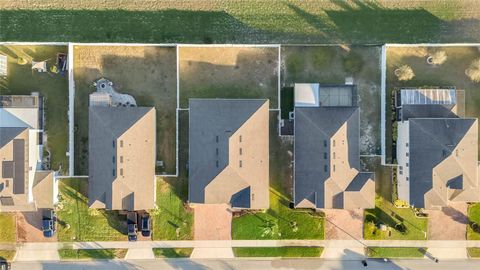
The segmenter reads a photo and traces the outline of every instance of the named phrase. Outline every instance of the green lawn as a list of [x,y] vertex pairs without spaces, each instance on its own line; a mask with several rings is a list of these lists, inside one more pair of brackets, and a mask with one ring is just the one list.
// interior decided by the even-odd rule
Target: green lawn
[[323,251],[323,247],[238,247],[232,249],[236,257],[320,257]]
[[292,151],[293,145],[290,143],[282,142],[278,136],[276,129],[276,121],[277,113],[270,113],[270,123],[271,127],[270,132],[270,208],[263,212],[253,212],[246,211],[242,216],[233,218],[232,223],[232,239],[324,239],[324,222],[323,213],[318,213],[308,210],[294,210],[289,207],[291,200],[290,191],[292,183],[291,180],[291,158],[288,154],[288,151]]
[[[369,209],[365,210],[364,233],[364,238],[368,240],[386,240],[390,239],[395,240],[425,240],[425,232],[427,232],[428,218],[417,218],[411,208],[395,208],[392,204],[381,197],[377,195],[376,202],[376,209]],[[376,225],[380,223],[388,225],[391,232],[391,236],[388,236],[388,231],[381,231]],[[400,228],[395,228],[397,224],[403,224],[403,227],[407,229],[402,232]]]
[[189,258],[193,250],[193,248],[153,248],[153,252],[155,256],[155,258]]
[[188,192],[188,182],[183,178],[172,179],[174,178],[166,179],[158,178],[157,183],[157,202],[158,209],[152,213],[153,221],[153,240],[189,240],[193,239],[193,210],[187,209],[186,200]]
[[373,258],[423,258],[427,250],[426,248],[394,247],[390,247],[386,248],[382,247],[370,247],[366,249],[366,253],[368,257]]
[[58,252],[61,260],[97,259],[95,260],[102,259],[123,259],[127,253],[128,249],[59,249]]
[[467,248],[467,252],[469,257],[472,258],[480,258],[480,248]]
[[477,232],[472,229],[472,224],[474,223],[478,224],[480,230],[480,203],[475,203],[477,204],[470,205],[468,209],[468,213],[469,223],[470,225],[467,226],[467,239],[470,240],[480,240],[480,231],[477,231]]
[[119,215],[117,211],[109,211],[93,209],[88,208],[88,179],[62,179],[59,184],[60,201],[57,212],[58,216],[58,241],[127,241],[126,230],[126,216]]
[[[68,159],[66,155],[68,148],[68,121],[67,117],[68,105],[68,80],[67,75],[55,74],[50,72],[40,73],[31,70],[31,61],[47,61],[47,68],[55,64],[57,53],[66,53],[68,49],[66,46],[57,46],[35,45],[24,46],[18,45],[0,45],[0,54],[8,55],[8,75],[6,79],[0,77],[0,94],[5,95],[30,95],[31,92],[38,92],[46,98],[45,109],[45,130],[47,137],[47,148],[51,155],[51,168],[55,170],[60,170],[65,173],[68,169]],[[18,58],[23,58],[29,62],[24,65],[18,64]]]
[[[479,40],[479,32],[470,30],[479,28],[480,13],[474,1],[453,0],[449,1],[390,1],[386,0],[372,1],[304,1],[300,0],[282,1],[256,1],[255,6],[249,1],[223,0],[198,2],[194,0],[180,1],[139,1],[132,3],[128,1],[117,2],[113,0],[103,1],[87,0],[80,3],[56,0],[46,3],[40,0],[30,1],[18,1],[8,0],[0,4],[0,14],[2,29],[0,40],[39,41],[126,42],[180,42],[203,43],[257,43],[261,42],[278,43],[364,43],[375,44],[386,42],[474,42]],[[42,22],[42,28],[33,26],[31,22]]]
[[16,240],[16,232],[15,217],[13,214],[9,213],[0,213],[0,229],[1,227],[0,234],[0,243],[3,242],[15,242]]
[[0,260],[12,261],[15,256],[16,252],[16,250],[0,250]]

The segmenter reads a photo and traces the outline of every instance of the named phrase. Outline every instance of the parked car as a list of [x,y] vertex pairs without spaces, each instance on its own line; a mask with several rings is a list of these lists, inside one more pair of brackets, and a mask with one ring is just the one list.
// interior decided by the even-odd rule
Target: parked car
[[50,209],[43,211],[42,225],[42,229],[44,237],[49,237],[47,238],[53,237],[56,231],[56,216],[54,210]]
[[141,223],[140,221],[141,229],[142,236],[146,237],[150,237],[151,235],[151,219],[149,214],[147,213],[145,213],[141,218]]
[[1,262],[0,260],[0,270],[9,270],[10,268],[10,263],[9,263],[6,261],[2,260]]
[[137,239],[137,230],[138,232],[137,223],[137,213],[135,212],[128,212],[127,215],[127,223],[128,237],[128,241],[136,241]]

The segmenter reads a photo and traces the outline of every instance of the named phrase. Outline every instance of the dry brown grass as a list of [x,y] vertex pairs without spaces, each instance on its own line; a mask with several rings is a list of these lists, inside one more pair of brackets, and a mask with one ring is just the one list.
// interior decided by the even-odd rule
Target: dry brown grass
[[174,174],[176,154],[175,150],[176,136],[175,122],[176,108],[176,49],[172,47],[107,46],[76,46],[74,51],[75,81],[76,87],[75,120],[76,132],[75,136],[76,156],[76,173],[86,174],[88,162],[88,113],[88,95],[94,90],[92,83],[101,77],[105,77],[114,82],[114,86],[117,91],[131,95],[136,99],[138,106],[155,106],[157,113],[157,160],[164,160],[165,169],[159,168],[158,173]]

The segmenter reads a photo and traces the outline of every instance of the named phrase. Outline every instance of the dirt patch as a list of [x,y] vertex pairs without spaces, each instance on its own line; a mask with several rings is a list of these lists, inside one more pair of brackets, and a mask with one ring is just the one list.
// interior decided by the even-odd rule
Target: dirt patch
[[451,202],[449,207],[443,207],[442,210],[433,210],[425,211],[429,214],[428,231],[428,238],[431,240],[466,240],[466,229],[468,222],[468,218],[467,213],[468,205],[465,203],[453,203]]
[[20,212],[16,214],[17,238],[17,242],[56,242],[57,238],[56,233],[54,237],[48,238],[43,236],[42,227],[42,211],[40,210],[35,212]]
[[352,210],[330,209],[323,210],[326,214],[325,231],[325,239],[330,240],[348,240],[363,239],[363,210]]
[[179,49],[180,69],[180,108],[188,108],[188,98],[266,98],[270,100],[270,108],[277,108],[278,102],[278,48],[219,47],[184,47]]
[[195,205],[194,210],[194,240],[231,240],[231,230],[232,214],[230,209],[228,205],[224,204],[206,204],[202,205]]
[[88,95],[95,90],[93,83],[101,77],[105,77],[113,82],[115,88],[118,92],[132,95],[136,100],[138,106],[152,106],[156,107],[157,135],[157,160],[164,161],[164,167],[157,167],[157,174],[174,174],[175,170],[176,150],[175,152],[176,134],[176,51],[175,47],[133,46],[74,46],[74,71],[76,91],[75,104],[75,173],[80,176],[88,173]]

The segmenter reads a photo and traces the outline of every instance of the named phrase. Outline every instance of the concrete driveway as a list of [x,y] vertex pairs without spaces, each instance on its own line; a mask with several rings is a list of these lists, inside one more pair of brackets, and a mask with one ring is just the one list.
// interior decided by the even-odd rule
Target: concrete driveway
[[468,205],[465,203],[454,203],[450,202],[450,207],[443,207],[442,210],[431,210],[425,211],[429,214],[428,229],[428,238],[431,240],[466,240],[466,227],[468,223],[468,217],[467,213]]
[[194,240],[231,240],[231,230],[232,214],[230,209],[227,204],[205,204],[201,205],[194,205]]
[[331,209],[324,210],[326,215],[325,230],[325,239],[330,240],[342,240],[363,239],[363,210],[353,210]]
[[16,214],[17,238],[18,242],[56,242],[57,238],[56,233],[52,238],[47,238],[43,236],[42,227],[42,209],[34,212],[20,212]]

